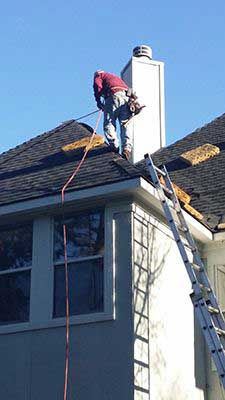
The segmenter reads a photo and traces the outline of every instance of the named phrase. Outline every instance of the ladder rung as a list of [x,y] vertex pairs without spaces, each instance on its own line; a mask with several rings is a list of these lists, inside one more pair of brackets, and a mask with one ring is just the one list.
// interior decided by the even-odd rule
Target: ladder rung
[[[164,165],[162,169],[155,167],[153,162],[149,154],[145,155],[147,169],[158,192],[160,201],[164,210],[165,216],[171,229],[191,282],[193,291],[191,297],[196,313],[198,319],[208,347],[211,352],[222,384],[225,390],[225,331],[223,315],[214,295],[214,291],[208,280],[204,265],[201,261],[201,257],[199,253],[198,248],[187,225],[182,212],[179,201],[174,190],[168,173]],[[193,254],[187,254],[188,248]],[[223,352],[223,357],[221,357],[221,352]],[[192,261],[188,260],[192,257]],[[160,179],[161,176],[165,179]]]
[[179,213],[180,209],[180,205],[175,203],[175,204],[171,202],[172,203],[168,203],[168,206],[174,210],[178,213]]
[[175,204],[174,204],[171,202],[172,203],[168,203],[169,207],[174,210],[178,213],[179,213],[180,209],[178,208],[179,206]]
[[166,173],[159,168],[155,166],[155,169],[159,175],[166,176]]
[[188,244],[184,243],[185,248],[186,247],[192,251],[196,251],[196,247],[192,246]]
[[200,266],[196,264],[193,264],[192,262],[193,269],[199,272],[201,272],[205,270]]
[[186,233],[184,232],[188,232],[188,228],[181,226],[177,226],[177,227],[180,231]]
[[200,283],[199,285],[202,290],[207,292],[209,293],[213,290],[209,287],[207,287]]
[[207,306],[209,312],[213,314],[219,314],[220,312],[220,310],[211,306]]
[[218,335],[223,336],[225,336],[225,331],[217,327],[215,327],[215,329]]
[[165,193],[169,195],[173,195],[173,192],[169,189],[166,187],[162,186],[163,189]]

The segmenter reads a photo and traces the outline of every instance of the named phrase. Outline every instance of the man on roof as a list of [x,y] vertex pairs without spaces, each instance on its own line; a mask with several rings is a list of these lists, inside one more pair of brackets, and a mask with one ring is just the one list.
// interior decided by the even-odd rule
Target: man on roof
[[[94,90],[94,95],[99,109],[104,110],[104,123],[103,121],[104,132],[107,140],[112,149],[117,152],[119,151],[119,141],[116,132],[116,121],[118,118],[120,125],[121,139],[122,155],[125,159],[129,159],[131,154],[132,146],[131,134],[129,131],[129,123],[126,128],[125,122],[131,117],[131,112],[128,103],[129,98],[127,94],[128,87],[124,81],[116,75],[101,70],[97,70],[94,75],[94,82],[93,86]],[[104,102],[101,100],[104,99]]]

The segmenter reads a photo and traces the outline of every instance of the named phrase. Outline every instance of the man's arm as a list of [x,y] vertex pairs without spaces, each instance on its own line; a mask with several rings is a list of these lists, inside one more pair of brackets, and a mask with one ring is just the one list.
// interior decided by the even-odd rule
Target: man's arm
[[94,94],[96,101],[100,100],[101,95],[102,93],[103,85],[103,81],[101,77],[102,76],[97,75],[94,79],[94,84],[93,86],[94,90]]
[[94,96],[97,103],[97,106],[98,108],[103,110],[104,108],[104,107],[101,101],[101,97],[103,88],[103,81],[101,77],[101,76],[97,75],[99,76],[95,76],[94,81],[94,86],[93,84],[94,92]]

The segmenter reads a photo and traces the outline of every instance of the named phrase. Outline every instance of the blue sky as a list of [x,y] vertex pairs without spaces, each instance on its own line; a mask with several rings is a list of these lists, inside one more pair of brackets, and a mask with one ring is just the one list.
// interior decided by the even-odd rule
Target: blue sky
[[[165,62],[166,126],[168,144],[177,140],[225,112],[225,54],[224,50],[225,36],[224,22],[225,18],[225,0],[214,1],[204,0],[183,2],[176,0],[165,1],[137,0],[90,1],[26,0],[15,1],[3,2],[1,6],[0,23],[1,71],[0,77],[1,97],[0,120],[1,137],[0,144],[0,153],[54,127],[63,121],[78,117],[96,109],[92,91],[92,82],[93,72],[100,68],[119,74],[122,68],[129,59],[135,46],[141,44],[152,46],[154,59]],[[95,126],[96,115],[84,121]]]

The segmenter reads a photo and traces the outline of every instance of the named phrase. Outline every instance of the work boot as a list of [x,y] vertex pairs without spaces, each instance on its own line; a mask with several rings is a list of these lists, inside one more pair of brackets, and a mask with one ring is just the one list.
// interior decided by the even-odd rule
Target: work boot
[[131,151],[127,149],[124,149],[122,152],[122,157],[127,160],[129,160],[131,155]]

